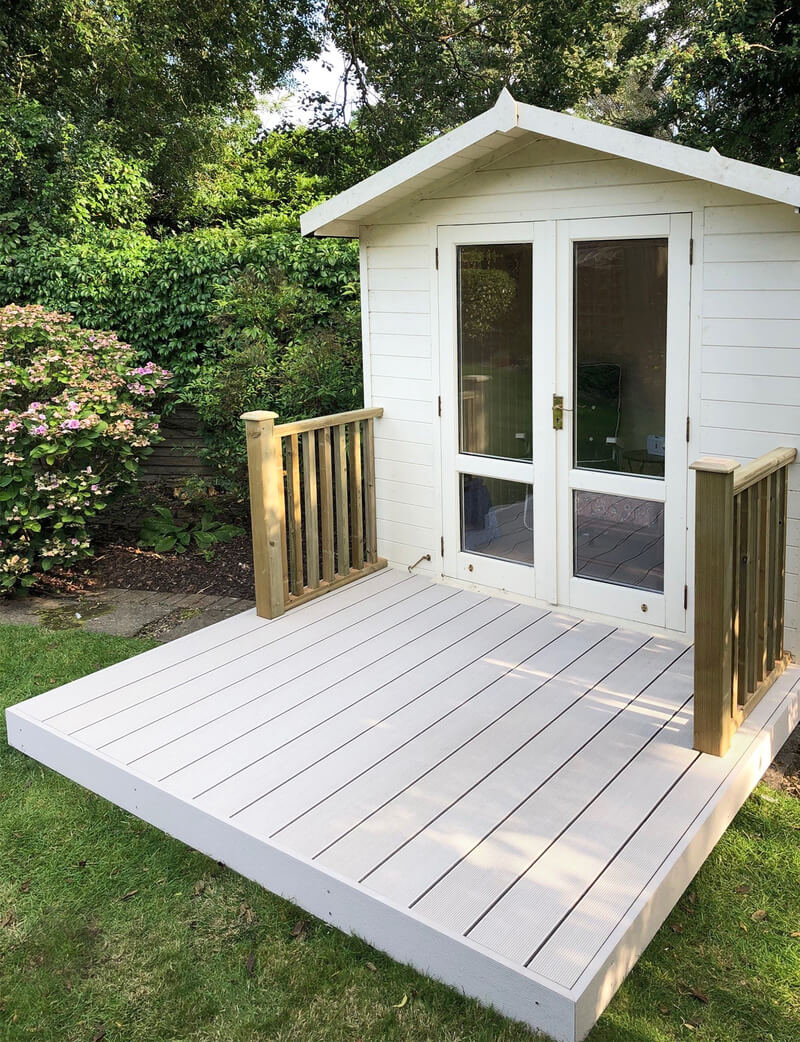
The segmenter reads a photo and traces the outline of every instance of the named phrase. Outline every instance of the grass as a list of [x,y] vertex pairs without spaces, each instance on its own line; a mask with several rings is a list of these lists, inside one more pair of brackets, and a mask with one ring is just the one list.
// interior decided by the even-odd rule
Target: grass
[[[163,1042],[174,1040],[242,1042],[373,1042],[514,1042],[532,1037],[526,1029],[315,920],[310,922],[298,909],[5,746],[5,733],[0,748],[0,1040]],[[800,935],[800,867],[800,801],[762,787],[751,797],[591,1034],[591,1042],[668,1042],[693,1038],[723,1042],[796,1042],[800,1037]],[[0,626],[0,703],[10,704],[145,649],[148,642],[70,632],[54,633],[26,626]]]

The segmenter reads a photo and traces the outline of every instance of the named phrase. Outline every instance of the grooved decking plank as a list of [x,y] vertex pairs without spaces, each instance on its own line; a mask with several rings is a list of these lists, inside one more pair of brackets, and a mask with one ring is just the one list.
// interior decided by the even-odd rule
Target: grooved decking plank
[[[720,792],[727,778],[751,749],[765,723],[775,712],[774,699],[780,699],[798,686],[797,670],[781,675],[771,691],[772,699],[758,706],[733,738],[730,754],[723,758],[707,755],[699,756],[620,852],[606,867],[586,893],[575,905],[566,919],[529,963],[532,970],[567,987],[574,987],[580,976],[608,943],[610,937],[675,848],[694,830],[697,817]],[[732,818],[739,806],[731,805],[728,817]]]
[[[608,784],[624,759],[639,748],[663,721],[665,711],[683,703],[691,689],[674,703],[673,680],[664,681],[664,671],[686,650],[672,642],[652,639],[594,691],[576,723],[584,725],[579,738],[569,729],[552,752],[559,770],[549,778],[540,778],[538,790],[526,799],[502,785],[503,775],[492,777],[493,800],[488,800],[481,785],[455,809],[447,824],[452,838],[453,819],[463,823],[455,844],[447,845],[451,868],[414,906],[423,914],[457,932],[466,933],[476,922],[578,812]],[[538,761],[531,759],[531,774],[538,770]],[[648,701],[638,699],[644,688]],[[586,736],[586,724],[595,732]]]
[[291,824],[291,844],[313,856],[380,801],[383,793],[395,791],[443,753],[474,734],[484,715],[501,713],[505,698],[495,682],[539,647],[555,642],[574,621],[551,615],[536,620],[528,611],[514,611],[461,645],[458,656],[441,664],[444,668],[438,677],[426,667],[400,679],[425,688],[425,697],[408,704],[405,710],[370,727],[355,741],[326,757],[287,785],[282,785],[241,816],[248,827],[268,829],[282,839],[281,827]]
[[[286,687],[286,696],[293,706],[311,700],[324,700],[335,684],[352,680],[363,670],[367,670],[372,689],[378,686],[385,656],[404,648],[409,656],[412,643],[440,627],[445,640],[445,627],[459,625],[459,616],[476,611],[486,611],[489,618],[492,609],[475,600],[475,596],[458,593],[428,607],[417,615],[352,649],[347,649],[336,663],[331,662],[300,677]],[[210,755],[165,778],[163,784],[172,792],[197,798],[200,804],[222,814],[233,814],[265,791],[264,779],[269,777],[269,767],[263,756],[265,743],[257,732]]]
[[[172,686],[164,691],[143,697],[141,691],[110,700],[92,723],[82,718],[77,728],[72,717],[67,729],[82,741],[101,748],[147,725],[158,723],[186,708],[193,707],[205,701],[214,705],[218,713],[254,695],[268,691],[332,660],[341,652],[346,632],[354,642],[357,633],[367,640],[444,597],[433,594],[429,588],[405,584],[385,594],[371,613],[368,607],[358,609],[355,619],[348,613],[346,626],[316,640],[312,633],[295,633],[263,649],[259,647],[191,680],[176,675]],[[173,723],[180,730],[182,719]]]
[[[270,786],[277,756],[284,768],[277,770],[277,781],[283,780],[295,761],[283,751],[312,736],[320,741],[342,721],[352,729],[370,708],[365,705],[385,683],[391,688],[391,679],[409,672],[410,646],[429,657],[476,632],[509,610],[484,601],[473,603],[451,598],[436,605],[422,617],[413,618],[383,635],[382,644],[387,654],[376,658],[375,640],[347,652],[338,675],[328,670],[301,678],[307,696],[279,715],[274,715],[274,691],[207,727],[203,727],[177,744],[179,753],[165,779],[180,786],[182,791],[203,792],[226,779],[234,770],[251,765],[263,773],[265,788]],[[172,746],[160,751],[168,764]]]
[[[636,756],[539,858],[470,932],[472,939],[526,965],[626,842],[700,755],[692,749],[693,722],[692,713],[684,704],[668,717],[669,706],[664,707],[662,724]],[[673,680],[677,679],[674,690],[683,694],[687,703],[692,694],[691,677],[675,678],[670,674]]]
[[406,581],[408,577],[389,569],[384,569],[355,583],[338,593],[335,599],[325,597],[298,608],[275,620],[259,619],[252,609],[134,657],[42,694],[26,702],[31,717],[46,720],[60,730],[64,729],[60,722],[64,713],[111,696],[126,697],[122,694],[137,685],[141,697],[147,697],[175,683],[173,671],[183,680],[202,675],[219,664],[239,656],[244,646],[260,647],[271,644],[294,632],[304,629],[330,616],[339,615],[376,593]]
[[[154,757],[153,774],[158,778],[182,763],[177,745],[161,755],[166,765],[160,772],[156,765],[161,750],[204,725],[211,725],[263,693],[264,699],[277,686],[302,670],[312,669],[339,653],[343,647],[360,643],[359,633],[376,634],[419,609],[419,594],[425,594],[425,586],[403,583],[379,591],[358,605],[302,628],[263,648],[243,648],[244,653],[231,663],[186,681],[176,676],[172,687],[126,708],[120,706],[117,714],[93,730],[96,744],[124,762],[142,764]],[[85,740],[91,736],[88,729],[80,734]]]
[[[538,756],[534,740],[541,733],[540,745],[548,743],[547,728],[595,686],[599,681],[646,641],[646,635],[608,632],[610,628],[583,621],[552,649],[565,654],[566,666],[549,679],[545,674],[528,685],[531,692],[487,729],[365,819],[327,851],[321,860],[333,869],[351,874],[385,893],[391,893],[412,900],[443,870],[440,861],[429,862],[429,855],[437,840],[434,829],[427,829],[471,789],[516,755],[519,776],[507,776],[513,787],[522,792],[531,779],[531,761]],[[569,660],[568,655],[576,650],[580,656]],[[536,671],[536,658],[530,663]]]

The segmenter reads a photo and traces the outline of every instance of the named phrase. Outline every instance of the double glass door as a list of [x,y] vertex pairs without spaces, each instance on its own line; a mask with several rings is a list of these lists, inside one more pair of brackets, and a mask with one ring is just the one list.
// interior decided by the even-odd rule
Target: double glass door
[[688,385],[689,252],[690,216],[680,215],[439,228],[444,560],[444,574],[562,605],[685,630],[684,588],[686,568],[686,416]]

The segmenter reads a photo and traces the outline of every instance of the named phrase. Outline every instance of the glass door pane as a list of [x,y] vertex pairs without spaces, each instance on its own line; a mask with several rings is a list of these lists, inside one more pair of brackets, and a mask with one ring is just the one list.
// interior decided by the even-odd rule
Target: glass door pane
[[574,247],[574,365],[575,383],[574,466],[580,469],[631,473],[663,479],[665,462],[665,412],[667,309],[667,238],[575,242]]
[[[573,502],[573,573],[574,577],[660,593],[664,591],[664,518],[663,485],[652,499],[646,497],[654,479],[663,482],[666,456],[665,448],[668,242],[667,237],[576,241],[573,245],[573,343],[574,403],[573,466],[576,472]],[[612,487],[623,479],[611,475],[635,475],[640,480],[626,485],[634,491],[641,487],[641,497],[621,494]],[[594,488],[582,490],[579,472],[602,472],[608,478],[594,478]]]
[[467,454],[528,461],[532,458],[532,243],[458,246],[458,314],[460,425],[460,452]]
[[532,448],[533,444],[532,355],[533,243],[524,243],[459,245],[456,250],[457,301],[459,494],[461,551],[515,564],[533,565]]

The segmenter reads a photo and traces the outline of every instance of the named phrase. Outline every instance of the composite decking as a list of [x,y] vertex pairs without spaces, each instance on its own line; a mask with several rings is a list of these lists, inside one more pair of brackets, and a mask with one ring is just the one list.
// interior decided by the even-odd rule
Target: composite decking
[[561,1040],[581,1039],[593,1023],[798,720],[797,669],[783,675],[738,732],[727,757],[715,758],[692,750],[692,650],[684,643],[461,590],[387,569],[270,621],[245,613],[8,709],[9,741],[19,749],[347,931]]

